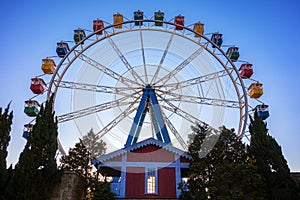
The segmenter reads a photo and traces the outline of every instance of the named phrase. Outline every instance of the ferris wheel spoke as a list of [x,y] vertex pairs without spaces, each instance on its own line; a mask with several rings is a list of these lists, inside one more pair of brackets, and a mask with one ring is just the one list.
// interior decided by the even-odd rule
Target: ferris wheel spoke
[[[187,80],[180,82],[171,83],[167,84],[157,85],[156,88],[159,89],[163,87],[166,88],[170,88],[164,91],[167,93],[180,89],[191,86],[196,85],[200,83],[210,81],[224,76],[228,76],[228,74],[226,70],[222,70],[217,72],[216,72],[202,76],[201,76]],[[234,69],[230,69],[231,72]]]
[[141,86],[138,82],[132,80],[120,75],[112,70],[101,64],[87,56],[83,54],[81,54],[77,57],[79,58],[85,62],[89,64],[102,72],[118,81],[119,81],[129,87],[131,87],[130,83],[131,84]]
[[149,83],[148,78],[146,66],[145,54],[144,50],[143,39],[142,31],[140,29],[140,39],[141,45],[142,57],[144,69],[145,81],[147,83]]
[[104,86],[91,84],[72,82],[66,81],[62,81],[58,84],[60,88],[64,88],[89,91],[95,92],[106,93],[108,93],[121,95],[128,96],[133,90],[138,92],[139,88],[117,87]]
[[210,98],[195,96],[183,95],[175,93],[165,93],[164,91],[164,95],[165,94],[172,96],[171,98],[164,98],[167,99],[169,101],[178,101],[190,103],[200,104],[204,104],[208,105],[225,107],[236,108],[240,108],[240,104],[239,101],[228,100],[224,99],[218,99]]
[[58,122],[60,123],[68,121],[81,117],[89,115],[116,107],[127,105],[132,103],[125,101],[131,97],[133,96],[131,95],[129,95],[113,101],[107,102],[83,109],[79,110],[69,113],[62,115],[57,117]]
[[164,52],[159,64],[153,77],[151,81],[151,84],[156,81],[158,75],[162,65],[168,52],[170,46],[171,46],[174,36],[174,31],[171,35],[167,45]]
[[157,81],[155,84],[159,83],[164,84],[168,81],[173,77],[185,67],[199,55],[205,50],[203,49],[205,48],[201,47],[198,49],[186,59],[172,71]]
[[165,109],[168,110],[173,113],[174,113],[183,118],[192,123],[198,123],[202,125],[206,125],[206,123],[200,120],[188,113],[184,111],[178,107],[173,104],[169,101],[161,96],[162,95],[157,94],[158,97],[161,97],[159,98],[171,107],[169,107],[164,105],[160,105]]
[[125,118],[132,113],[138,109],[138,106],[133,107],[135,103],[137,103],[140,98],[136,98],[136,100],[129,105],[125,110],[109,123],[96,134],[97,135],[101,138],[113,128]]
[[125,57],[122,53],[121,51],[114,42],[111,37],[107,37],[108,39],[108,41],[115,51],[123,63],[130,72],[131,74],[134,78],[137,83],[139,79],[140,80],[142,84],[146,85],[145,84],[145,83],[135,71],[129,63]]
[[166,113],[162,112],[163,117],[165,122],[173,134],[179,142],[183,149],[186,150],[188,149],[188,146],[181,136],[178,132],[177,130],[165,114]]

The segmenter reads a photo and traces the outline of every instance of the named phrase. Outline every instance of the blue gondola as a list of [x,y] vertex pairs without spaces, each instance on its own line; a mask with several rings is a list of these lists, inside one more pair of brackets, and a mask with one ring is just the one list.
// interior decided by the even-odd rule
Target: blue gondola
[[67,43],[65,42],[58,42],[57,45],[56,52],[59,57],[63,58],[70,50],[70,49]]
[[134,20],[139,20],[141,21],[136,21],[135,24],[136,26],[140,26],[143,25],[143,20],[142,22],[143,18],[143,12],[139,10],[137,11],[135,11],[134,14]]
[[30,124],[25,124],[24,126],[23,135],[22,135],[26,140],[30,135],[32,131],[33,125],[33,124],[28,123]]
[[259,105],[258,104],[255,108],[256,111],[259,118],[262,118],[264,120],[268,118],[269,116],[269,112],[268,107],[270,106],[263,104]]
[[212,48],[216,48],[216,46],[214,45],[215,43],[218,47],[222,47],[221,46],[223,42],[222,36],[224,36],[222,34],[218,33],[213,33],[211,39],[211,40],[214,44],[212,44]]

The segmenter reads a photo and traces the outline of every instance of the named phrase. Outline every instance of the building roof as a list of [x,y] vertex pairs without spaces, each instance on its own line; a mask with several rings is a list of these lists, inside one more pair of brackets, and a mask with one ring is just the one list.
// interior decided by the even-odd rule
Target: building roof
[[162,142],[162,141],[152,138],[148,138],[148,139],[142,141],[134,144],[128,147],[117,150],[99,157],[93,160],[92,159],[92,164],[101,163],[105,162],[109,160],[127,153],[132,152],[136,150],[150,145],[154,145],[160,148],[170,152],[177,155],[184,157],[190,160],[191,160],[191,156],[186,152],[175,147],[171,144],[167,144]]

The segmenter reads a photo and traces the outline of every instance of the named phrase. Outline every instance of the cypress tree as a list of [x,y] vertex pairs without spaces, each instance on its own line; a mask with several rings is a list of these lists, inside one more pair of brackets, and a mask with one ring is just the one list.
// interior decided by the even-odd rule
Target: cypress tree
[[[264,199],[265,194],[261,187],[263,183],[262,177],[256,173],[256,168],[249,162],[246,145],[237,137],[233,130],[229,130],[224,127],[220,128],[220,135],[210,134],[208,127],[203,127],[199,126],[193,128],[195,135],[193,141],[189,147],[189,153],[192,157],[189,170],[188,190],[182,192],[181,199],[209,199],[207,198],[216,199],[236,199],[240,200],[245,199]],[[217,140],[213,148],[209,147],[203,147],[205,138],[203,137],[208,134],[209,134]],[[207,155],[204,157],[200,155]]]
[[30,135],[27,139],[27,142],[23,151],[20,155],[19,160],[15,167],[15,172],[7,194],[8,199],[36,200],[37,199],[50,199],[55,186],[60,180],[61,174],[57,167],[55,156],[58,148],[57,141],[57,120],[55,119],[52,107],[52,98],[46,102],[45,108],[42,104],[39,114],[36,119],[36,122]]
[[257,116],[257,113],[254,113],[254,119],[250,117],[251,123],[249,127],[251,137],[249,151],[251,157],[252,157],[254,164],[257,168],[259,173],[265,180],[266,189],[267,193],[267,199],[277,200],[282,199],[296,200],[300,198],[297,194],[297,185],[291,177],[289,168],[287,162],[283,156],[281,148],[273,137],[269,135],[266,123],[262,119]]
[[0,189],[1,187],[0,196],[0,200],[4,193],[4,189],[3,188],[6,188],[7,182],[9,177],[8,176],[9,174],[7,168],[7,162],[6,160],[8,153],[7,149],[10,141],[10,135],[12,122],[13,116],[13,111],[9,112],[10,102],[7,107],[2,114],[2,109],[0,106]]

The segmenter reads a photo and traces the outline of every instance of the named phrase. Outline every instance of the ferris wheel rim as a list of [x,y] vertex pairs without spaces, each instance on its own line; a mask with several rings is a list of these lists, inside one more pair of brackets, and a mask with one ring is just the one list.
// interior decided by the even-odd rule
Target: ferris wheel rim
[[[53,102],[54,104],[56,94],[59,86],[55,86],[54,82],[55,82],[57,76],[62,76],[58,79],[59,83],[63,78],[65,71],[62,75],[58,75],[59,70],[63,66],[66,59],[69,59],[69,55],[73,54],[77,54],[77,56],[73,57],[69,63],[68,62],[68,67],[63,70],[67,71],[68,69],[77,58],[78,60],[78,55],[82,54],[88,49],[95,45],[102,40],[104,40],[108,37],[112,37],[112,36],[126,32],[136,31],[143,30],[140,26],[139,28],[130,29],[123,31],[121,30],[117,32],[107,35],[99,40],[91,42],[90,44],[85,46],[80,52],[74,53],[79,46],[81,46],[81,43],[74,45],[67,54],[60,62],[57,66],[56,70],[52,77],[49,85],[49,89],[47,94],[47,98],[54,94]],[[242,85],[242,89],[243,95],[238,94],[238,98],[240,102],[240,121],[243,121],[243,123],[239,122],[242,127],[239,127],[240,130],[238,136],[242,138],[246,128],[246,124],[248,115],[248,104],[247,93],[243,85],[243,81],[239,75],[237,78]],[[221,52],[228,62],[232,67],[236,74],[238,74],[238,71],[234,64],[226,55],[224,51],[219,46],[214,47],[220,52]],[[83,41],[87,41],[94,36],[99,32],[112,28],[118,24],[113,24],[115,25],[110,25],[102,29],[92,33],[86,37]],[[211,40],[204,35],[202,35],[187,27],[181,26],[184,29],[192,33],[198,34],[202,38],[203,38],[207,41],[207,45],[210,44],[214,44]],[[119,24],[131,24],[137,22],[135,21],[142,22],[150,22],[148,23],[158,22],[156,20],[143,19],[145,20],[131,20],[125,21]],[[171,22],[165,21],[158,21],[166,24],[174,26],[180,26],[180,25]],[[207,48],[204,49],[214,57],[218,60],[218,56],[213,53]],[[178,32],[173,30],[174,31],[168,31],[168,33],[174,32],[172,33],[180,36],[184,36],[186,35]],[[222,65],[228,73],[229,77],[231,73],[225,67],[228,65]],[[191,38],[186,36],[190,40],[196,43],[196,41],[191,39]],[[232,82],[237,88],[235,81]],[[55,88],[52,93],[53,84]],[[145,28],[144,30],[148,29],[155,30],[150,28]],[[163,31],[158,29],[157,29],[157,31]],[[243,98],[244,102],[241,102]],[[199,43],[200,46],[203,45]],[[242,112],[242,108],[243,109],[243,115]]]

